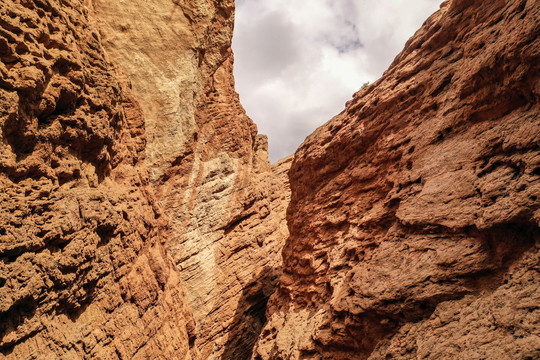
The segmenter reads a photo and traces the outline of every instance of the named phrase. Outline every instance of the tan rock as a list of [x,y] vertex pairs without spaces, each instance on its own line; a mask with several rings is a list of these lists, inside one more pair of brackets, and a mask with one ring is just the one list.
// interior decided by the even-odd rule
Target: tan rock
[[[271,167],[268,161],[266,137],[260,135],[241,107],[234,86],[230,45],[234,16],[234,1],[122,1],[84,0],[50,4],[12,0],[0,4],[1,44],[0,87],[2,222],[8,225],[1,230],[0,308],[0,350],[7,358],[180,358],[205,358],[249,358],[263,323],[267,299],[273,291],[281,266],[281,247],[288,233],[284,220],[289,194],[286,176],[291,159]],[[165,252],[164,243],[176,266]]]
[[[85,358],[118,359],[248,359],[259,336],[254,359],[538,358],[538,278],[539,200],[538,39],[537,22],[540,6],[531,1],[506,2],[450,1],[413,37],[381,80],[356,94],[345,110],[308,138],[294,157],[269,165],[266,139],[246,115],[235,93],[230,45],[234,15],[234,1],[133,0],[77,0],[57,2],[7,0],[0,4],[0,287],[0,353],[3,358],[76,359]],[[284,251],[283,275],[280,253],[289,228],[291,233]],[[280,278],[280,286],[265,315],[268,300]],[[288,182],[290,162],[292,194]]]
[[256,135],[256,128],[240,106],[232,78],[232,57],[215,72],[201,99],[196,114],[198,127],[197,140],[193,153],[172,166],[158,186],[158,196],[171,221],[174,233],[167,246],[180,271],[197,326],[199,336],[196,343],[204,359],[225,359],[248,358],[265,320],[266,301],[272,292],[281,268],[281,248],[289,233],[284,220],[290,194],[284,176],[291,161],[281,164],[281,175],[274,174],[268,160],[266,136]]
[[538,23],[540,4],[534,1],[447,1],[416,33],[380,80],[355,94],[344,111],[312,134],[297,151],[290,172],[292,199],[286,215],[291,233],[283,251],[284,267],[278,291],[270,300],[267,323],[259,340],[253,359],[531,359],[540,357],[538,320],[540,298],[538,268],[540,185],[539,50]]
[[198,337],[195,344],[204,359],[250,357],[252,347],[265,320],[264,316],[267,299],[272,292],[281,267],[281,248],[288,234],[284,219],[289,196],[284,174],[291,161],[283,163],[280,178],[273,173],[268,160],[266,137],[257,134],[256,126],[246,115],[235,92],[232,71],[233,59],[230,47],[234,20],[234,1],[133,1],[129,2],[92,0],[95,22],[100,31],[106,52],[133,86],[134,97],[140,102],[148,132],[147,161],[158,203],[167,215],[171,228],[166,247],[177,265],[196,324]]

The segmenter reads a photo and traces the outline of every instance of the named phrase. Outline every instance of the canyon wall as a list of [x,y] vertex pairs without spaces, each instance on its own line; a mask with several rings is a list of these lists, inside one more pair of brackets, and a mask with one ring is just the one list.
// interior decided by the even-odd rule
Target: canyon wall
[[235,2],[210,0],[104,1],[9,0],[0,4],[0,91],[2,211],[0,284],[1,314],[0,352],[7,358],[203,358],[248,358],[265,320],[266,303],[280,274],[282,245],[289,232],[283,220],[289,197],[286,175],[291,158],[271,167],[268,161],[267,140],[246,115],[233,88],[231,43]]
[[406,45],[380,80],[355,94],[344,111],[310,135],[296,153],[290,170],[291,202],[286,215],[291,234],[283,250],[284,267],[278,290],[269,302],[268,319],[252,359],[535,359],[540,357],[540,279],[538,263],[540,232],[540,76],[540,2],[531,0],[509,1],[454,0],[445,2]]
[[89,25],[89,13],[80,1],[32,1],[6,0],[0,4],[0,219],[0,359],[79,359],[83,358],[116,359],[191,359],[198,354],[193,349],[195,326],[182,290],[179,273],[165,250],[167,222],[154,197],[145,160],[146,133],[143,115],[126,82],[121,79],[107,60],[98,32]]
[[233,86],[231,41],[234,18],[233,0],[2,0],[0,10],[0,359],[373,359],[462,358],[531,359],[539,357],[540,297],[538,266],[540,203],[539,35],[540,3],[532,0],[506,1],[453,0],[445,2],[408,43],[379,81],[356,93],[343,112],[309,136],[295,155],[270,166],[267,141],[244,112]]
[[273,172],[268,161],[267,137],[257,134],[257,129],[240,104],[234,85],[231,44],[234,19],[234,1],[176,1],[166,0],[125,2],[121,1],[93,0],[92,6],[96,26],[99,30],[106,53],[131,83],[134,95],[141,105],[148,134],[146,160],[157,201],[169,219],[170,231],[165,245],[177,266],[196,325],[197,335],[195,344],[204,359],[250,357],[252,348],[265,321],[266,301],[273,291],[281,266],[281,249],[288,232],[284,220],[288,197],[287,181]]

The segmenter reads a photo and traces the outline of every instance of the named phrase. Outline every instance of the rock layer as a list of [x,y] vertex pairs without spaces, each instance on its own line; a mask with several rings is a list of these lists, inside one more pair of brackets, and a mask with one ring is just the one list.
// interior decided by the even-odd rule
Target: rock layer
[[235,92],[232,72],[233,58],[230,46],[233,32],[234,2],[209,0],[194,1],[118,1],[92,0],[95,26],[99,28],[105,51],[132,85],[134,97],[140,102],[148,132],[147,163],[158,203],[168,218],[171,232],[166,244],[169,253],[177,265],[196,324],[197,336],[195,344],[204,359],[223,358],[227,359],[248,358],[265,320],[266,301],[272,292],[281,268],[281,248],[288,233],[284,221],[289,195],[285,179],[273,173],[268,160],[266,136],[257,135],[256,125],[246,115]]
[[308,137],[296,153],[290,172],[291,202],[287,214],[290,234],[283,251],[284,268],[277,292],[270,301],[267,323],[259,340],[253,359],[518,359],[531,359],[540,357],[540,308],[538,254],[540,235],[540,119],[539,34],[540,4],[536,1],[454,1],[444,2],[440,10],[426,21],[379,81],[356,93],[343,112]]
[[[184,282],[189,289],[188,298],[193,309],[199,335],[196,343],[204,359],[221,358],[227,359],[248,358],[250,354],[238,358],[238,352],[250,352],[263,324],[267,299],[273,291],[281,266],[281,248],[289,232],[284,222],[289,193],[284,177],[274,173],[269,163],[266,136],[256,135],[256,129],[239,104],[232,79],[232,57],[213,74],[196,111],[197,130],[192,151],[172,165],[157,185],[158,196],[172,223],[173,235],[167,244],[169,252],[174,258]],[[241,326],[247,329],[239,332]]]

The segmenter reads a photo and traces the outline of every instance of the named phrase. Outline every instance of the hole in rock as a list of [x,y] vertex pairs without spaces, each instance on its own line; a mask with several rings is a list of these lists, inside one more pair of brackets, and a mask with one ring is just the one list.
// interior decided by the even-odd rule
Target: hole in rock
[[267,267],[261,271],[254,275],[249,285],[244,287],[229,331],[229,341],[225,344],[225,348],[221,360],[251,359],[253,348],[259,336],[266,321],[266,309],[269,298],[276,286],[278,275],[277,270]]

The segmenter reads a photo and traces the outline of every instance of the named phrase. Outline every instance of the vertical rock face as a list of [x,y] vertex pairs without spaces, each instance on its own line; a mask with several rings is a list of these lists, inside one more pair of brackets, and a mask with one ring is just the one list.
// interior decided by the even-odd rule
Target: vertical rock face
[[174,0],[143,0],[125,1],[87,0],[88,7],[92,8],[94,24],[99,30],[104,47],[108,55],[130,82],[134,95],[141,106],[144,116],[148,142],[146,149],[147,159],[151,169],[152,181],[159,179],[169,168],[173,162],[177,161],[193,150],[193,138],[198,131],[195,115],[199,99],[210,77],[225,60],[230,57],[230,45],[234,16],[234,2],[205,0],[192,1]]
[[284,267],[277,294],[270,299],[268,323],[261,334],[253,359],[449,359],[538,359],[540,304],[538,254],[540,235],[540,117],[539,36],[540,2],[539,1],[448,1],[423,25],[379,81],[356,94],[345,110],[309,137],[295,155],[290,174],[292,200],[286,216],[291,233],[283,251]]
[[[232,57],[230,56],[209,78],[194,113],[197,127],[188,153],[176,160],[156,184],[158,196],[170,219],[173,232],[168,244],[168,250],[175,260],[183,280],[189,290],[187,296],[192,307],[199,335],[196,343],[203,357],[209,359],[221,357],[235,359],[238,351],[250,351],[264,322],[266,300],[273,291],[281,266],[281,247],[289,232],[284,224],[285,212],[288,201],[288,189],[282,175],[280,180],[268,162],[267,141],[265,136],[257,135],[255,126],[245,114],[239,103],[232,76]],[[248,327],[239,333],[241,326]]]
[[287,175],[291,158],[271,167],[268,161],[266,137],[257,134],[256,126],[246,115],[235,92],[230,48],[234,15],[234,1],[133,0],[7,1],[0,4],[0,168],[1,200],[0,257],[0,351],[8,358],[178,358],[231,359],[248,358],[265,320],[266,303],[280,274],[282,241],[289,235],[284,219],[289,196]]
[[168,217],[171,231],[166,243],[168,251],[174,260],[186,289],[187,299],[192,308],[198,336],[195,343],[203,358],[248,358],[265,320],[266,301],[272,292],[281,268],[281,247],[288,234],[284,219],[289,197],[284,172],[279,175],[274,173],[268,161],[266,137],[257,134],[256,126],[246,115],[235,92],[232,71],[233,59],[230,47],[234,17],[234,1],[199,1],[143,0],[126,2],[118,1],[92,0],[95,24],[100,30],[106,52],[132,85],[134,97],[140,102],[148,133],[147,162],[158,203]]
[[0,354],[6,359],[65,359],[98,358],[102,359],[193,358],[190,346],[194,339],[194,325],[186,305],[177,270],[165,250],[166,220],[155,200],[144,159],[146,139],[143,114],[125,82],[121,82],[105,56],[98,33],[89,25],[88,14],[81,1],[30,1],[4,0],[0,5],[0,211]]

